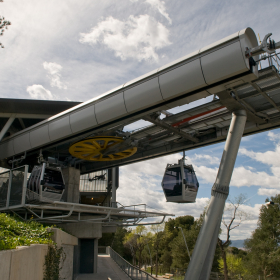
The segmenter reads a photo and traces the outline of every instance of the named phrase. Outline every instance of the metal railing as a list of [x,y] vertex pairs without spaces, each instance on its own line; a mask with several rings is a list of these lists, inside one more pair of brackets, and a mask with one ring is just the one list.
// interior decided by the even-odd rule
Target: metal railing
[[28,172],[28,165],[23,166],[19,167],[0,173],[0,210],[10,209],[17,208],[25,204],[26,194],[26,188]]
[[110,247],[107,247],[108,251],[107,251],[110,256],[118,265],[128,276],[129,277],[134,280],[150,280],[157,279],[150,274],[132,265],[124,259]]
[[258,66],[259,70],[260,70],[269,66],[274,66],[280,73],[280,53],[278,53],[270,54],[266,53],[261,55],[259,60],[256,62],[258,62]]

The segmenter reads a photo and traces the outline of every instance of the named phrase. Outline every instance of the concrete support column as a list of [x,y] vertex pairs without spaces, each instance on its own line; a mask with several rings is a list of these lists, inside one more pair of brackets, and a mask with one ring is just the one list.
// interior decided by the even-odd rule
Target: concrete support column
[[217,242],[222,217],[225,204],[229,191],[229,186],[232,174],[240,143],[243,133],[247,117],[246,116],[246,111],[241,110],[233,112],[231,122],[226,141],[225,146],[216,180],[212,188],[211,197],[209,205],[205,215],[203,224],[200,231],[185,277],[185,280],[205,280],[209,279]]
[[62,169],[62,171],[65,183],[65,195],[62,196],[65,198],[66,202],[79,203],[79,198],[80,194],[79,192],[80,174],[80,170],[73,167],[69,167]]
[[99,272],[97,271],[98,263],[98,241],[97,237],[94,241],[94,261],[93,268],[93,272],[95,273]]
[[[67,223],[59,225],[65,230],[71,234],[79,239],[79,244],[74,249],[74,279],[81,271],[81,266],[84,262],[84,258],[88,258],[92,260],[93,269],[93,273],[97,273],[98,255],[98,239],[102,237],[102,223],[96,223],[80,222],[78,223]],[[91,241],[89,245],[92,245],[93,241],[93,249],[88,255],[84,255],[81,253],[82,241],[87,239]]]

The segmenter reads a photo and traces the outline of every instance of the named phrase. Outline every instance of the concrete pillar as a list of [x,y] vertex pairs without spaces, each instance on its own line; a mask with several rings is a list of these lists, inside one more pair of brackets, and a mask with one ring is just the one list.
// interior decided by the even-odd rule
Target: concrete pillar
[[80,195],[79,191],[80,175],[80,170],[73,167],[69,167],[62,169],[62,171],[66,187],[65,190],[65,195],[63,195],[65,202],[79,203],[79,199]]
[[89,258],[93,259],[93,273],[97,273],[98,250],[98,239],[102,237],[102,224],[100,223],[94,223],[80,222],[78,223],[69,223],[61,224],[60,227],[61,227],[72,235],[78,238],[79,239],[78,244],[78,245],[74,247],[74,264],[73,269],[74,279],[80,273],[81,269],[80,263],[83,259],[84,256],[81,255],[81,244],[83,239],[89,239],[93,241],[91,242],[94,242],[92,254],[91,252],[88,256]]
[[67,232],[72,235],[76,237],[81,239],[85,239],[90,238],[90,239],[95,238],[101,238],[102,236],[102,224],[97,222],[97,223],[80,222],[78,223],[65,223],[58,225],[62,228]]
[[97,271],[98,259],[98,241],[97,237],[94,241],[94,266],[93,270],[95,274],[96,273],[99,271]]

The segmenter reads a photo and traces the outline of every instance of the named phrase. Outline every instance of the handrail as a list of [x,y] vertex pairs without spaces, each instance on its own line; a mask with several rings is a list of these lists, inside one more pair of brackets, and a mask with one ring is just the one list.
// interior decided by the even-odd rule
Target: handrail
[[157,280],[157,278],[156,278],[150,274],[132,265],[124,259],[116,252],[109,246],[108,247],[109,255],[128,276],[129,277],[134,280]]

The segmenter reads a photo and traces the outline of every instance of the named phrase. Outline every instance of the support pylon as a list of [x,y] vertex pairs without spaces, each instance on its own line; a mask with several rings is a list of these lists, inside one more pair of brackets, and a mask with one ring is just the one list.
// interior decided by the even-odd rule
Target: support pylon
[[218,238],[221,221],[225,204],[229,191],[229,186],[237,155],[247,118],[245,110],[239,110],[232,113],[232,118],[226,141],[225,146],[217,176],[211,192],[211,197],[209,205],[205,215],[203,224],[200,231],[194,250],[192,254],[190,262],[184,280],[207,280],[209,279],[216,247]]

